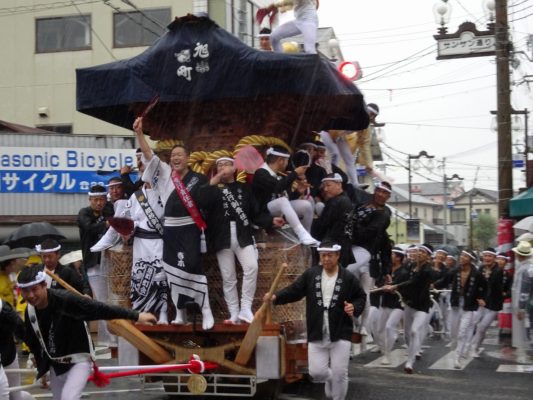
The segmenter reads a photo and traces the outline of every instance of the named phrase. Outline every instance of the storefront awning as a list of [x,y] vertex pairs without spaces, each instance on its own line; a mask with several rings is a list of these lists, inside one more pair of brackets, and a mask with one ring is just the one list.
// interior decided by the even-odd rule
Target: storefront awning
[[510,212],[510,217],[518,217],[533,216],[533,188],[530,188],[511,199],[509,204]]

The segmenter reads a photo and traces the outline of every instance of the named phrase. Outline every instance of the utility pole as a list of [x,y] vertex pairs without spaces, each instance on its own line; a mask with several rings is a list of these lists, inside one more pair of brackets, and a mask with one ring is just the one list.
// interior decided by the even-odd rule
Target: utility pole
[[497,80],[497,115],[498,137],[498,169],[499,173],[498,182],[498,207],[499,211],[498,214],[500,218],[508,216],[508,203],[513,194],[512,179],[512,148],[511,125],[510,83],[509,72],[509,49],[508,26],[507,0],[495,0],[495,30],[496,50]]

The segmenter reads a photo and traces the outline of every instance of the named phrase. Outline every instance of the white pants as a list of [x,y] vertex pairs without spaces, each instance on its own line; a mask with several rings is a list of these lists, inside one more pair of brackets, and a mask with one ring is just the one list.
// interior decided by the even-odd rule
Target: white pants
[[480,307],[475,313],[474,318],[474,323],[476,328],[476,332],[471,341],[472,348],[477,351],[485,337],[486,332],[493,321],[497,318],[498,312],[496,311],[490,310],[484,307]]
[[231,240],[229,249],[220,250],[216,254],[223,281],[223,287],[224,297],[230,314],[235,315],[239,313],[239,304],[237,284],[237,278],[235,261],[236,256],[243,269],[243,280],[242,287],[241,308],[246,309],[251,309],[253,299],[255,294],[257,279],[258,265],[255,248],[252,244],[241,249],[237,239],[236,224],[232,221],[230,227]]
[[281,44],[282,39],[297,35],[301,33],[303,35],[304,45],[304,52],[311,54],[317,54],[316,46],[318,23],[318,18],[314,18],[306,20],[297,19],[283,24],[272,31],[270,38],[273,50],[276,52],[283,52]]
[[359,184],[355,160],[349,145],[346,140],[344,135],[340,135],[335,142],[331,137],[328,131],[321,131],[319,134],[322,141],[331,155],[331,163],[338,166],[339,159],[342,159],[345,166],[346,173],[348,176],[349,180],[354,186]]
[[369,306],[366,321],[366,325],[365,327],[370,335],[372,336],[374,342],[380,349],[383,348],[382,337],[379,333],[379,324],[381,316],[381,308],[373,306]]
[[[107,302],[108,296],[107,276],[104,267],[100,264],[88,269],[88,279],[93,293],[94,299],[103,302]],[[98,320],[98,343],[100,344],[109,345],[116,344],[116,337],[109,332],[106,321],[102,320]]]
[[408,336],[408,356],[406,366],[412,368],[417,354],[420,351],[423,338],[425,332],[424,326],[427,320],[427,313],[425,312],[414,309],[408,306],[405,306],[404,313],[404,329],[406,340]]
[[386,307],[382,307],[381,312],[378,331],[381,338],[380,340],[381,346],[380,345],[382,351],[385,355],[389,355],[392,350],[397,337],[397,329],[400,322],[403,316],[403,309],[393,309]]
[[3,368],[1,364],[0,365],[0,400],[9,400],[9,393],[8,389],[9,385],[7,377]]
[[368,264],[371,257],[370,253],[362,247],[358,246],[352,246],[352,251],[356,259],[356,263],[350,264],[346,267],[359,281],[362,288],[367,295],[365,306],[360,318],[361,326],[364,326],[367,332],[371,333],[372,329],[369,323],[370,298],[369,295],[370,289],[372,289],[374,285],[374,279],[370,277]]
[[465,311],[460,307],[452,307],[451,312],[451,332],[452,343],[457,342],[456,351],[456,355],[459,357],[466,357],[469,345],[469,341],[472,336],[475,324],[474,323],[474,311]]
[[344,400],[346,396],[348,388],[348,370],[351,342],[344,340],[339,340],[335,342],[330,342],[329,337],[320,342],[309,342],[308,347],[308,354],[309,372],[314,382],[324,382],[328,381],[331,385],[331,396],[333,400]]
[[76,400],[81,398],[82,392],[86,385],[88,377],[90,376],[91,370],[91,363],[88,361],[78,363],[74,364],[72,368],[67,372],[58,376],[56,375],[53,367],[50,368],[50,386],[55,400]]
[[[297,234],[301,231],[302,227],[309,233],[312,224],[314,211],[313,206],[308,200],[296,200],[290,201],[285,197],[281,197],[271,201],[267,205],[268,209],[271,215],[277,217],[283,215],[286,220],[295,232]],[[301,223],[299,217],[303,218]]]
[[441,329],[443,330],[445,335],[450,335],[450,292],[445,292],[440,294],[439,299],[439,304],[441,313],[442,321],[441,320],[442,325]]
[[[9,370],[12,369],[16,370],[20,368],[18,359],[17,355],[14,360],[10,365],[6,366],[5,370],[7,377],[8,384],[10,388],[21,386],[20,372],[16,372],[10,373]],[[28,392],[24,391],[14,391],[9,394],[9,400],[19,400],[34,399]],[[0,383],[0,394],[2,389]],[[2,399],[1,394],[0,399]]]

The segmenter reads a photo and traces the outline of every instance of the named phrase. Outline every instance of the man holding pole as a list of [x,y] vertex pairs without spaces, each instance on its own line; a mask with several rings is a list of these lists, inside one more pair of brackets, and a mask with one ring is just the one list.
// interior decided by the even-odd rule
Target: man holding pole
[[361,314],[365,306],[366,296],[357,279],[346,269],[341,267],[339,263],[341,248],[338,244],[322,242],[319,248],[320,264],[307,269],[294,283],[278,292],[269,299],[266,294],[264,301],[271,300],[276,306],[297,301],[306,298],[306,317],[307,324],[309,373],[315,382],[325,382],[325,393],[327,397],[336,400],[345,400],[348,388],[348,368],[353,327],[353,319]]
[[154,315],[109,305],[67,292],[53,289],[47,289],[46,276],[42,265],[35,265],[22,270],[17,279],[21,294],[28,304],[25,317],[26,341],[35,357],[39,378],[50,369],[50,382],[54,399],[80,399],[81,395],[91,371],[91,365],[94,360],[94,349],[85,321],[104,319],[127,319],[143,324],[152,324],[157,321]]

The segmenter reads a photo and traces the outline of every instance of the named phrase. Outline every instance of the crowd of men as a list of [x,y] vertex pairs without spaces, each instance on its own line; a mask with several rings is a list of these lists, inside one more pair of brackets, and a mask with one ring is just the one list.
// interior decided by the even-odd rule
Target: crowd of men
[[[328,145],[319,140],[308,140],[292,151],[282,146],[273,146],[265,150],[263,163],[246,183],[237,181],[235,160],[229,156],[217,159],[209,177],[192,171],[189,166],[189,150],[183,145],[173,146],[168,157],[153,152],[144,137],[141,117],[132,126],[138,141],[138,180],[130,181],[127,166],[105,186],[94,185],[88,194],[89,205],[81,209],[78,216],[81,250],[61,257],[61,244],[52,239],[46,239],[36,247],[43,264],[23,269],[16,281],[27,305],[24,324],[7,300],[2,302],[0,332],[10,345],[1,349],[3,368],[18,368],[18,360],[12,355],[15,335],[27,343],[34,354],[40,376],[49,371],[53,397],[62,398],[62,393],[80,395],[88,377],[94,350],[84,321],[124,318],[142,322],[180,325],[188,322],[186,310],[193,303],[201,310],[203,330],[211,329],[215,322],[209,302],[209,283],[202,268],[202,254],[208,249],[215,253],[222,277],[227,314],[223,324],[251,323],[254,317],[252,306],[259,267],[254,235],[257,229],[278,229],[288,225],[295,234],[286,238],[315,249],[314,263],[293,284],[264,300],[280,305],[307,297],[307,330],[309,345],[309,372],[316,382],[325,382],[326,397],[344,400],[347,390],[350,340],[353,331],[371,336],[383,354],[383,364],[388,364],[402,322],[408,349],[405,372],[411,374],[415,360],[420,356],[422,343],[431,329],[441,329],[450,339],[450,346],[456,350],[455,368],[460,368],[470,351],[477,357],[485,334],[508,297],[513,298],[513,324],[518,340],[525,341],[525,312],[532,309],[533,266],[529,258],[533,253],[529,242],[521,242],[513,249],[517,260],[514,282],[504,269],[508,257],[489,248],[482,252],[480,266],[474,252],[466,248],[457,256],[424,244],[405,249],[394,246],[386,232],[391,214],[387,205],[392,189],[388,182],[377,182],[371,194],[357,182],[357,174],[347,174],[336,163],[331,146],[342,142],[342,135]],[[131,285],[131,310],[106,305],[108,284],[102,251],[121,244],[132,246]],[[9,273],[19,257],[15,250],[0,249],[1,268]],[[113,337],[102,322],[98,330],[98,342],[113,344]],[[66,282],[84,297],[76,297],[65,292],[51,274]],[[242,267],[243,275],[239,298],[236,259]],[[61,339],[68,332],[76,332],[76,339],[66,343]],[[439,309],[438,327],[433,322],[437,304]],[[23,392],[12,392],[11,398],[22,398]],[[332,139],[331,133],[322,132],[319,137]]]

